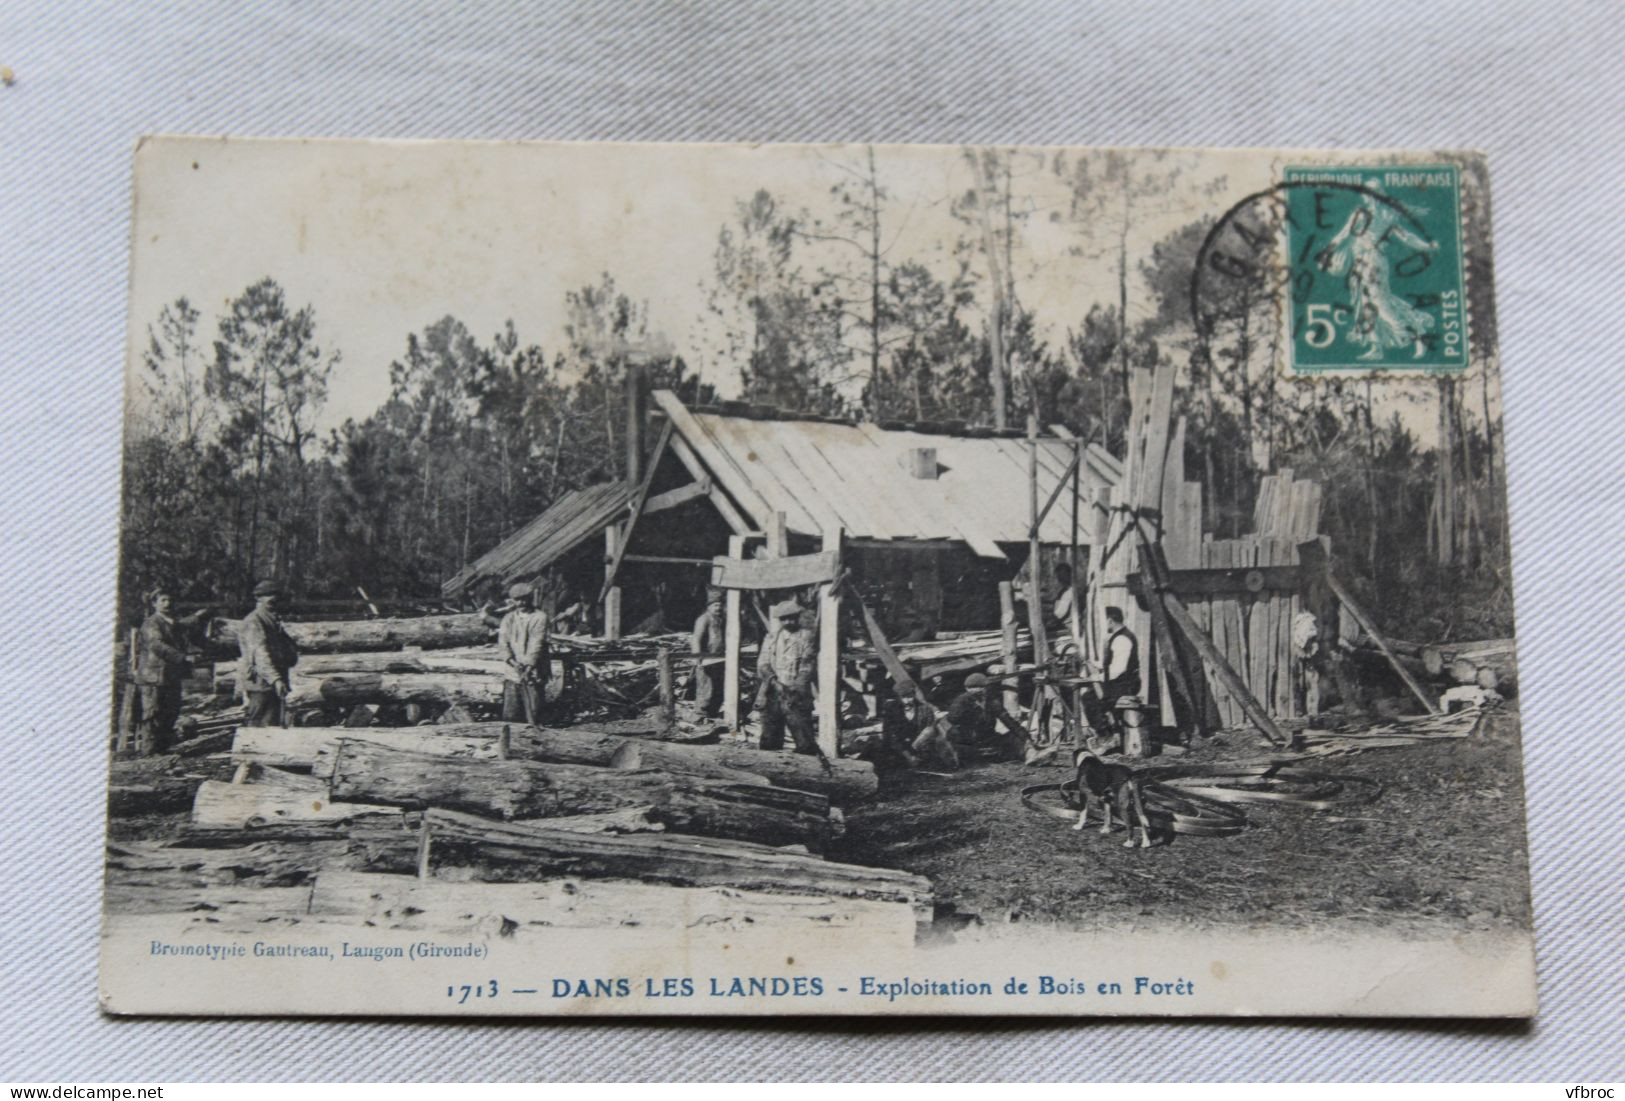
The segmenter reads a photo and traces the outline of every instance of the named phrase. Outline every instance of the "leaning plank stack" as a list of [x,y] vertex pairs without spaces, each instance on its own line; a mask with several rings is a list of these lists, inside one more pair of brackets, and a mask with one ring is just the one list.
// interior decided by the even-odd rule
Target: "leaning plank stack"
[[700,921],[780,924],[929,923],[932,886],[918,875],[828,861],[822,854],[844,828],[843,806],[873,794],[878,785],[871,765],[735,747],[679,744],[583,729],[554,730],[487,722],[409,728],[238,729],[229,755],[230,779],[193,773],[191,815],[173,841],[120,841],[113,846],[107,894],[116,909],[146,913],[203,913],[219,920],[367,921],[386,928],[466,928],[486,922],[596,927],[634,922],[680,928]]
[[[1190,610],[1257,700],[1274,716],[1297,718],[1301,707],[1292,689],[1293,649],[1291,635],[1293,619],[1302,609],[1298,594],[1265,590],[1255,595],[1228,594],[1192,599]],[[1254,512],[1254,533],[1231,539],[1205,539],[1200,546],[1201,567],[1230,569],[1298,565],[1298,544],[1317,538],[1321,505],[1321,488],[1316,481],[1297,479],[1290,469],[1262,478]],[[1213,699],[1222,726],[1239,726],[1247,721],[1240,704],[1209,671],[1208,682],[1213,685]]]

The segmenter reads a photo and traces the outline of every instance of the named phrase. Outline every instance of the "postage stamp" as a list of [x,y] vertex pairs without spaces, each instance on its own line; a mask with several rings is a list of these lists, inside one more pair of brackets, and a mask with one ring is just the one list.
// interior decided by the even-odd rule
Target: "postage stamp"
[[1467,370],[1467,316],[1461,241],[1459,172],[1455,165],[1404,165],[1381,167],[1290,167],[1285,170],[1291,330],[1289,373],[1306,376],[1348,372],[1454,374]]

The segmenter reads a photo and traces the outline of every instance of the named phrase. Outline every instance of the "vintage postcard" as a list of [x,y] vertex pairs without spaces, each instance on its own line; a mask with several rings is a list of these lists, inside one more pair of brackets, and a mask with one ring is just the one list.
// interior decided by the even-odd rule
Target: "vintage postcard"
[[351,142],[158,138],[136,150],[119,602],[112,674],[102,1005],[119,1014],[712,1015],[828,1014],[1530,1016],[1535,1002],[1488,177],[1483,156],[1465,152]]

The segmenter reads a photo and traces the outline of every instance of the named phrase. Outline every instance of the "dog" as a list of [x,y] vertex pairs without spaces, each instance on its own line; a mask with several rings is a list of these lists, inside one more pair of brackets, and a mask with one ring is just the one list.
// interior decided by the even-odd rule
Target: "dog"
[[1131,769],[1124,765],[1105,761],[1087,749],[1080,749],[1074,755],[1077,794],[1082,805],[1074,830],[1082,830],[1088,822],[1091,807],[1097,804],[1101,807],[1102,822],[1099,833],[1110,833],[1113,821],[1112,808],[1115,804],[1128,833],[1123,847],[1133,847],[1135,825],[1139,826],[1142,848],[1151,847],[1150,822],[1145,811],[1139,782]]

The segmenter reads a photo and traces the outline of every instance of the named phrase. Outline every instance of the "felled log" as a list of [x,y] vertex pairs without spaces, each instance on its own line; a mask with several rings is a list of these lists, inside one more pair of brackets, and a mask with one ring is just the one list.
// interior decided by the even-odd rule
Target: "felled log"
[[489,705],[499,703],[502,695],[502,679],[494,675],[448,674],[376,674],[358,673],[309,678],[297,674],[291,679],[287,705],[292,707],[351,706],[355,704],[381,702],[452,705],[480,704]]
[[[327,653],[399,649],[408,646],[436,649],[475,646],[491,643],[497,631],[487,624],[479,612],[406,618],[394,618],[342,621],[284,622],[284,626],[301,653]],[[213,638],[217,652],[226,657],[237,651],[237,634],[240,620],[215,620]]]
[[1419,659],[1427,674],[1435,680],[1451,684],[1474,685],[1506,695],[1515,694],[1517,679],[1515,639],[1493,639],[1424,646],[1420,648]]
[[[296,676],[309,679],[339,674],[371,673],[376,674],[464,674],[501,676],[505,667],[491,646],[448,650],[402,650],[302,655],[294,670]],[[217,693],[229,694],[234,691],[239,668],[239,660],[221,660],[214,664],[213,681]]]
[[688,836],[656,835],[609,836],[550,830],[541,823],[496,822],[448,810],[432,809],[423,814],[427,867],[454,866],[481,880],[497,882],[576,876],[591,879],[627,879],[694,887],[718,887],[909,904],[919,922],[931,921],[932,887],[925,878],[896,870],[838,863],[750,843]]
[[305,824],[274,826],[259,830],[187,830],[174,842],[120,842],[108,845],[107,880],[146,886],[195,887],[230,885],[261,887],[293,886],[309,882],[320,869],[406,873],[416,871],[420,831],[395,824],[379,825],[378,820],[358,819],[347,827]]
[[653,767],[675,772],[684,772],[705,767],[720,767],[759,774],[775,786],[825,795],[834,803],[845,804],[872,796],[878,789],[878,778],[871,763],[852,759],[831,760],[829,770],[814,756],[723,745],[689,745],[640,738],[634,744],[636,756],[629,754],[620,762],[623,767]]
[[231,763],[226,759],[201,758],[185,759],[169,755],[111,762],[108,795],[108,812],[113,818],[152,814],[180,814],[189,810],[199,785],[208,779],[227,779],[231,773]]
[[202,781],[180,777],[171,777],[144,784],[110,784],[108,790],[108,814],[113,817],[127,817],[182,813],[190,807],[195,793]]
[[401,750],[452,757],[493,758],[497,757],[497,737],[502,724],[488,723],[463,726],[409,727],[401,728],[371,727],[354,728],[336,727],[283,728],[279,727],[241,728],[236,732],[231,751],[233,760],[280,768],[312,768],[318,777],[331,776],[331,757],[340,739],[347,738]]
[[195,828],[252,829],[279,823],[344,823],[366,815],[384,815],[399,820],[403,813],[396,807],[358,803],[337,803],[330,800],[325,790],[312,790],[259,783],[238,784],[207,781],[199,786],[193,802],[190,821]]
[[509,757],[536,761],[629,769],[656,767],[672,773],[701,776],[737,783],[764,785],[770,782],[762,774],[731,768],[709,755],[643,755],[646,743],[584,729],[539,728],[496,722],[438,725],[431,728],[240,728],[233,744],[233,758],[282,767],[311,767],[317,776],[331,776],[333,751],[342,737],[405,751],[471,759],[492,759],[498,757],[498,741],[504,726],[509,729]]
[[539,818],[600,813],[636,806],[653,806],[656,819],[675,831],[715,837],[752,838],[768,844],[803,844],[815,852],[822,849],[830,837],[829,801],[821,795],[763,785],[736,784],[651,770],[627,771],[588,766],[515,760],[475,760],[412,753],[343,738],[336,752],[331,777],[333,799],[400,806],[451,808],[498,818]]
[[307,901],[311,917],[364,919],[371,927],[408,930],[451,929],[504,921],[555,928],[603,929],[629,927],[657,930],[754,928],[799,925],[827,928],[882,926],[911,936],[914,916],[902,902],[877,902],[810,894],[777,894],[720,887],[685,887],[660,884],[558,878],[532,883],[493,883],[459,882],[390,875],[326,872],[318,876]]

